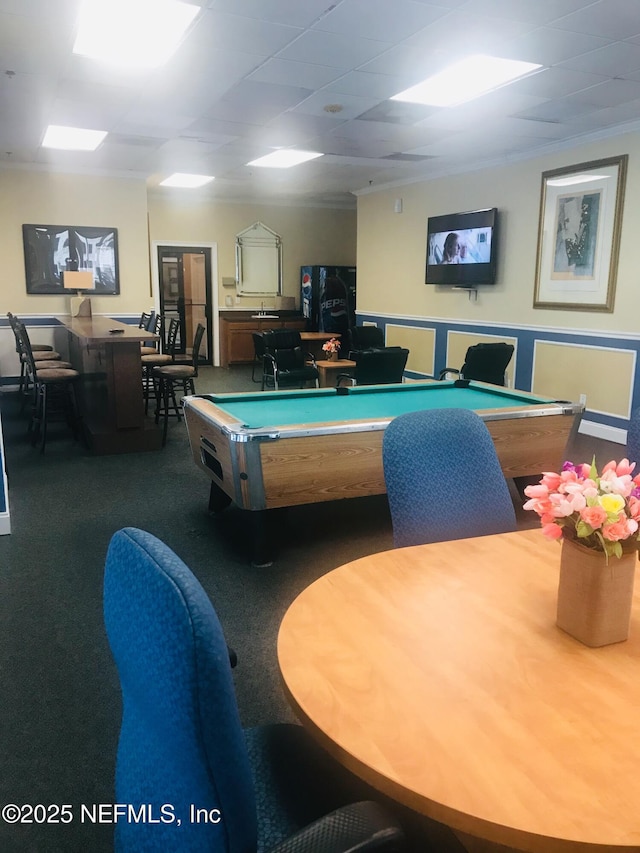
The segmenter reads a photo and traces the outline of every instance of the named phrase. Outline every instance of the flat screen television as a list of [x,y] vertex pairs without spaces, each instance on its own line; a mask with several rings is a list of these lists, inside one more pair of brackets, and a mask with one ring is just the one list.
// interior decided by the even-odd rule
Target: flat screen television
[[463,287],[473,287],[479,284],[495,284],[497,245],[496,237],[497,225],[497,207],[481,210],[429,217],[427,227],[427,254],[425,283],[436,285],[447,285]]

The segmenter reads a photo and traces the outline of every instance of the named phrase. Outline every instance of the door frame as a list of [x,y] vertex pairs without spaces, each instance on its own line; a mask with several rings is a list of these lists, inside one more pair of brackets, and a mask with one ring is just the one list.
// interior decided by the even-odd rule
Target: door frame
[[154,240],[151,244],[152,249],[151,256],[151,275],[152,297],[156,311],[160,311],[160,292],[159,249],[201,249],[209,252],[210,256],[211,281],[209,294],[211,307],[211,334],[212,340],[211,344],[212,362],[214,366],[220,366],[219,317],[218,277],[218,262],[217,243],[213,242],[191,241],[187,242],[164,240]]

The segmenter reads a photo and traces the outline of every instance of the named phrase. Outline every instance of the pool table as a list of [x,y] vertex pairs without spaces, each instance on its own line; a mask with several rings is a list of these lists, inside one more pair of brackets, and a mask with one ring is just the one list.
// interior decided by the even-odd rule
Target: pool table
[[302,504],[385,493],[381,443],[386,426],[395,416],[415,410],[452,407],[473,409],[483,418],[492,436],[506,478],[537,475],[546,470],[555,470],[564,460],[564,450],[571,431],[577,429],[583,406],[484,383],[459,381],[426,381],[390,385],[191,396],[183,398],[185,417],[193,460],[211,478],[210,511],[219,511],[232,501],[240,508],[251,511],[254,541],[253,563],[271,563],[271,549],[265,523],[266,511]]

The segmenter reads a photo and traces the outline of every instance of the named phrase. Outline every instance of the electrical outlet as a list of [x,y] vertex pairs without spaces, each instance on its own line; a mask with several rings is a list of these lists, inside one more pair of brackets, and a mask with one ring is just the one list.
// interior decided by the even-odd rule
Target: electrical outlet
[[587,398],[586,394],[580,394],[579,401],[581,405],[586,406]]

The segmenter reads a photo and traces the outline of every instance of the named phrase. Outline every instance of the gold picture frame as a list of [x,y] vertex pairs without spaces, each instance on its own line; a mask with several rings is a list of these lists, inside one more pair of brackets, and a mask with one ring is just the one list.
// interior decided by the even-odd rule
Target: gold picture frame
[[627,154],[547,171],[542,174],[542,180],[533,308],[612,312],[614,303],[622,216],[628,159]]

